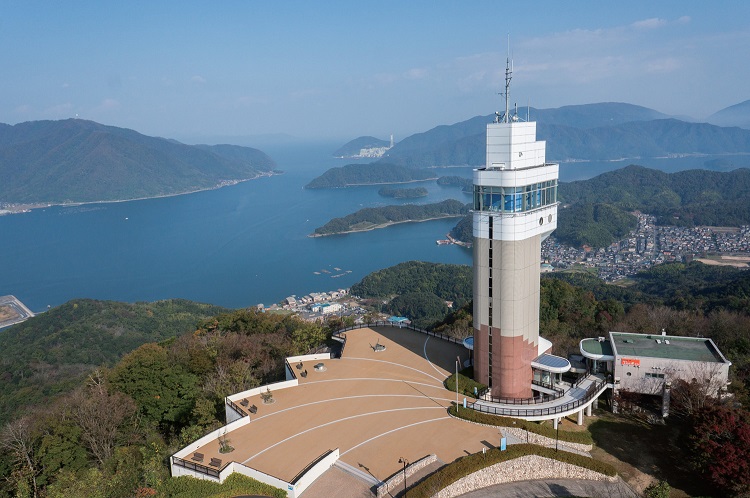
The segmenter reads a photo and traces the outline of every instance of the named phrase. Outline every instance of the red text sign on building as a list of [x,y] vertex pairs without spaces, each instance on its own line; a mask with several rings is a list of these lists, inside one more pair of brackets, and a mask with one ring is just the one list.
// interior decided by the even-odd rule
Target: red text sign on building
[[621,365],[624,366],[640,366],[640,360],[638,359],[622,358],[621,361]]

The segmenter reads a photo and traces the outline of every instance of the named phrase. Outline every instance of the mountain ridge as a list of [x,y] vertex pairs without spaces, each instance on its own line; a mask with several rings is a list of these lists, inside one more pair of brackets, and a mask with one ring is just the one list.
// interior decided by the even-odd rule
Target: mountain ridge
[[124,200],[177,194],[210,188],[273,173],[276,166],[275,162],[263,152],[255,149],[227,145],[207,146],[191,146],[172,140],[144,135],[136,131],[78,119],[57,121],[33,121],[10,125],[0,126],[0,174],[5,180],[0,186],[0,201],[8,203],[68,203]]

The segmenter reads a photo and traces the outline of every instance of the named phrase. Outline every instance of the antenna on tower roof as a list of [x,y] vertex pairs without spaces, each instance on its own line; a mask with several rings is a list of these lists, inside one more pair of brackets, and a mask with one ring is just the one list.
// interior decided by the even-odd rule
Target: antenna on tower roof
[[510,122],[510,108],[509,104],[510,98],[510,84],[512,77],[512,61],[510,57],[510,38],[508,33],[508,45],[506,61],[505,82],[505,91],[500,93],[505,97],[505,112],[501,117],[498,112],[496,115],[495,122],[501,122],[506,123]]

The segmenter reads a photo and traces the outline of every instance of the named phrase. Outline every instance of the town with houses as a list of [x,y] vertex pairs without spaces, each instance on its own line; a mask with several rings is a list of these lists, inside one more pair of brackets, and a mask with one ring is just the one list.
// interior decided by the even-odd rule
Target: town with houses
[[559,244],[552,235],[542,244],[542,259],[546,261],[542,271],[564,270],[578,267],[595,270],[600,278],[610,283],[618,281],[658,264],[668,262],[689,262],[697,259],[707,264],[724,264],[746,269],[750,260],[750,226],[734,227],[709,227],[703,226],[688,228],[672,226],[656,226],[654,217],[646,214],[635,213],[638,218],[638,226],[628,237],[614,243],[607,248],[593,249],[589,247],[576,248]]
[[[707,264],[724,264],[747,269],[750,263],[750,226],[732,227],[710,227],[702,226],[689,228],[670,226],[656,226],[654,217],[646,214],[635,213],[638,218],[638,226],[629,236],[612,244],[608,248],[593,249],[589,247],[576,248],[560,244],[551,235],[542,245],[542,272],[561,271],[575,269],[592,270],[606,282],[614,283],[661,263],[678,261],[683,262],[699,260]],[[365,308],[357,297],[350,295],[347,288],[324,292],[314,292],[301,297],[294,295],[287,297],[280,303],[266,307],[260,303],[257,308],[266,311],[290,311],[309,321],[325,320],[331,316],[352,316],[356,322],[362,321],[364,316],[372,311]],[[389,315],[377,314],[375,320],[386,320]]]

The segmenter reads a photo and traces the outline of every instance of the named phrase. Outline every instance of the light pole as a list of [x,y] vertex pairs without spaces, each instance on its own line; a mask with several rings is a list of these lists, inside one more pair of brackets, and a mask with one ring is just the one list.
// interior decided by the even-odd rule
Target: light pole
[[459,381],[458,366],[458,358],[457,356],[456,367],[456,375],[455,379],[456,383],[456,412],[458,413],[459,406],[458,385]]
[[403,464],[403,471],[404,491],[404,496],[406,496],[407,489],[406,472],[406,468],[409,463],[407,459],[400,457],[398,462]]

